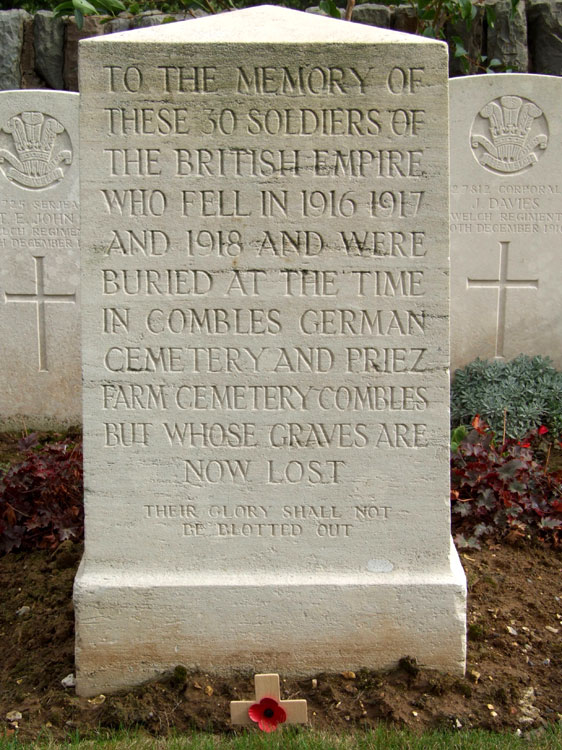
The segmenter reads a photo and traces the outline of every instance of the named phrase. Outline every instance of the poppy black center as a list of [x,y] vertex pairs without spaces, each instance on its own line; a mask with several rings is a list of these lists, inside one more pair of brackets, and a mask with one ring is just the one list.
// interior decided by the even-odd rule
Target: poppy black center
[[268,708],[264,710],[264,715],[266,718],[270,718],[274,716],[274,710],[270,708]]

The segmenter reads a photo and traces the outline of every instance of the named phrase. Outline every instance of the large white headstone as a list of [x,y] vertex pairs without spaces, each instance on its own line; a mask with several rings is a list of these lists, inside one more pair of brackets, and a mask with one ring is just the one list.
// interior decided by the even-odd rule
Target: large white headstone
[[45,428],[81,423],[81,379],[79,301],[78,94],[29,90],[0,92],[0,349],[3,355],[0,370],[0,428]]
[[562,81],[557,77],[520,74],[498,74],[454,79],[450,82],[451,185],[451,355],[453,369],[465,365],[477,357],[511,359],[521,354],[550,356],[562,368],[562,316],[560,312],[560,289],[562,282],[562,189],[561,166],[562,120]]
[[76,582],[78,692],[88,695],[143,681],[179,663],[225,673],[240,668],[296,674],[391,665],[407,654],[430,666],[461,672],[464,667],[465,578],[450,543],[448,405],[447,52],[442,43],[268,6],[84,42],[81,51],[85,424],[86,554]]

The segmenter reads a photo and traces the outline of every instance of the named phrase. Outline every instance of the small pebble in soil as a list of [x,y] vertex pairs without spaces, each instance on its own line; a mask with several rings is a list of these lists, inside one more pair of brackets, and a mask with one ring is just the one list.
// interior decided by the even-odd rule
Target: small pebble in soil
[[25,605],[16,611],[16,615],[19,617],[25,616],[31,612],[31,608],[29,606]]
[[76,686],[76,679],[74,674],[70,673],[60,681],[63,687],[68,688],[72,688]]

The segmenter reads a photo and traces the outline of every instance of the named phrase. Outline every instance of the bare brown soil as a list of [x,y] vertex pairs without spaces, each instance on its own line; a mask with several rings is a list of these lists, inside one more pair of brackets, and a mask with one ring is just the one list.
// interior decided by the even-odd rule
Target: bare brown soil
[[[318,675],[312,680],[282,679],[283,698],[306,698],[309,705],[310,724],[315,728],[341,731],[352,728],[369,728],[383,721],[420,730],[435,727],[504,729],[525,731],[562,719],[562,634],[561,551],[540,546],[503,544],[460,555],[469,581],[468,625],[469,643],[467,676],[461,679],[423,669],[407,658],[391,673],[362,672]],[[89,699],[78,698],[72,688],[64,688],[60,681],[73,672],[74,622],[71,596],[74,574],[82,552],[81,546],[67,541],[53,552],[13,553],[0,558],[0,733],[17,734],[23,739],[33,739],[46,730],[58,739],[78,730],[84,736],[101,728],[140,727],[155,735],[195,728],[217,732],[232,732],[229,720],[229,700],[253,698],[253,675],[241,674],[229,681],[204,674],[187,674],[180,668],[172,675],[126,693]],[[23,717],[11,722],[4,717],[14,710]],[[10,446],[0,458],[4,461]]]
[[21,459],[21,451],[18,445],[19,441],[24,435],[14,432],[5,432],[0,434],[0,468],[6,468],[14,461]]

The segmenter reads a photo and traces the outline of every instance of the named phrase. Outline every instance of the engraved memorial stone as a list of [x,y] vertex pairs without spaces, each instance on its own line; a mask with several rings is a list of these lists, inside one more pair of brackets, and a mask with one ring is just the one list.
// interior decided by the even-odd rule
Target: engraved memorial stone
[[560,121],[561,79],[548,76],[499,74],[492,76],[472,76],[450,81],[451,149],[451,356],[453,369],[465,365],[477,357],[511,359],[520,354],[551,356],[558,366],[562,367],[562,321],[559,311],[559,292],[562,275],[560,240],[562,233],[562,182],[559,175],[561,130]]
[[178,664],[225,673],[241,667],[295,674],[394,665],[406,653],[433,667],[463,672],[465,639],[465,582],[449,529],[447,127],[447,51],[443,43],[280,8],[264,6],[228,14],[84,41],[81,49],[84,331],[86,551],[75,585],[78,691],[86,696],[140,682]]
[[0,370],[0,426],[4,428],[39,428],[81,423],[78,283],[79,279],[78,135],[78,95],[59,92],[31,91],[0,92],[0,282],[0,334],[2,341],[2,366]]

